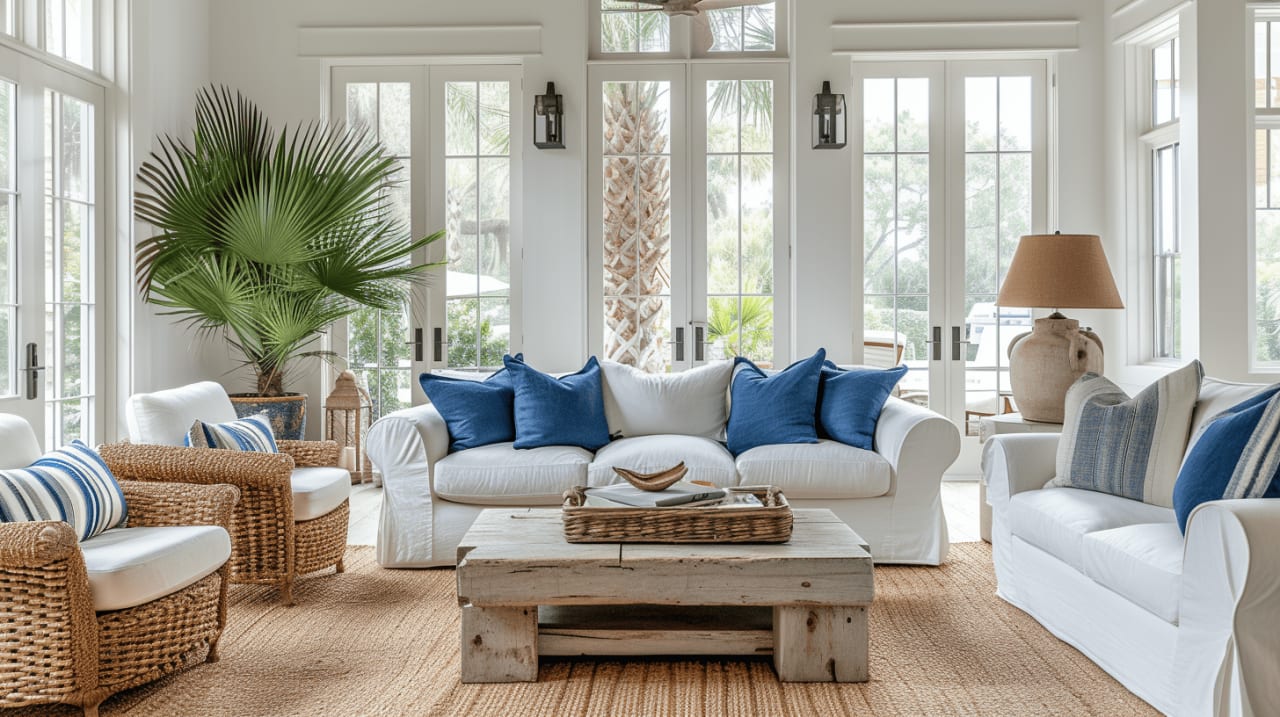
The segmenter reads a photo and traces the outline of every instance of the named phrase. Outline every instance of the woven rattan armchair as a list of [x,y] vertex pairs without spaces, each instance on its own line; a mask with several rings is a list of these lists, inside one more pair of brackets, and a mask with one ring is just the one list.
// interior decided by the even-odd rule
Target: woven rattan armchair
[[349,517],[349,500],[344,500],[335,509],[311,520],[295,521],[291,476],[296,468],[337,466],[339,449],[333,441],[279,441],[279,454],[122,443],[103,446],[100,453],[112,471],[119,479],[200,484],[229,484],[238,487],[241,497],[231,518],[232,557],[230,563],[230,580],[234,583],[277,585],[284,603],[292,605],[294,578],[331,567],[343,573]]
[[[0,523],[0,606],[4,623],[0,630],[0,707],[63,703],[82,707],[86,716],[98,715],[98,705],[110,695],[200,663],[218,660],[218,642],[225,624],[229,564],[193,584],[150,602],[124,609],[96,613],[82,553],[72,526],[62,522]],[[238,491],[229,486],[165,485],[121,481],[131,528],[189,525],[229,526]]]

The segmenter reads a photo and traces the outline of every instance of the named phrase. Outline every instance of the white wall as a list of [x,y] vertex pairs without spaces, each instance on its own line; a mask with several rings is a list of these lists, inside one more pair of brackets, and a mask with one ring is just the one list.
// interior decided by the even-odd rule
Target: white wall
[[[128,171],[135,171],[155,147],[155,136],[165,134],[188,136],[192,125],[195,92],[209,82],[209,20],[210,0],[133,0],[130,31],[132,44],[127,81],[130,91],[132,160]],[[219,378],[232,366],[224,344],[218,341],[201,341],[182,326],[175,325],[170,317],[158,316],[153,307],[142,302],[136,291],[130,291],[133,313],[132,338],[133,353],[132,392],[143,392],[167,388],[202,379]],[[135,223],[136,240],[150,235],[150,227]],[[129,287],[135,286],[130,276],[119,279]],[[132,262],[131,257],[121,263],[127,272]]]

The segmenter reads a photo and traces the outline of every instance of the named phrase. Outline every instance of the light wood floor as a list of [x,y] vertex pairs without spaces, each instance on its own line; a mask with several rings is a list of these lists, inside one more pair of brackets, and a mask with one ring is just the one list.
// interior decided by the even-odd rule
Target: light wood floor
[[[979,520],[978,485],[977,481],[944,481],[942,485],[942,496],[951,542],[973,542],[980,540],[978,524]],[[383,489],[370,483],[360,485],[352,487],[351,500],[349,543],[353,545],[375,545]]]

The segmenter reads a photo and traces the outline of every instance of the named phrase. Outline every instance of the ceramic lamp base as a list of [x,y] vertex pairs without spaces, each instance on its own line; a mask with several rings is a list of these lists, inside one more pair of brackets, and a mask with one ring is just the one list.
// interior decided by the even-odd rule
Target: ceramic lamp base
[[1071,385],[1086,372],[1102,373],[1104,365],[1102,344],[1098,336],[1089,330],[1079,331],[1079,321],[1057,315],[1035,320],[1033,331],[1016,337],[1009,347],[1011,389],[1018,410],[1024,419],[1050,423],[1063,423],[1065,396]]

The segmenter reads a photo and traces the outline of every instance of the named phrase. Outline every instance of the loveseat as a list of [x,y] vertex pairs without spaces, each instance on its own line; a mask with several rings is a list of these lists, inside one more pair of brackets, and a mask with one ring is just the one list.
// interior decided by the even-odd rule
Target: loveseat
[[[1055,477],[1059,434],[998,435],[986,443],[983,462],[993,520],[992,541],[999,596],[1032,616],[1055,635],[1074,646],[1141,698],[1169,715],[1280,715],[1280,605],[1280,499],[1224,500],[1203,503],[1191,513],[1184,538],[1173,509],[1094,491],[1045,485]],[[1210,419],[1258,392],[1263,386],[1227,383],[1209,378],[1202,385],[1188,435],[1193,437]]]
[[865,540],[877,562],[939,565],[950,547],[940,496],[941,477],[959,453],[959,434],[953,423],[927,409],[892,397],[885,403],[875,428],[873,450],[864,450],[828,439],[813,444],[763,445],[733,457],[722,442],[729,411],[730,366],[704,367],[681,373],[645,376],[606,361],[603,379],[605,410],[613,440],[593,453],[578,447],[552,446],[518,451],[510,441],[452,452],[448,428],[440,413],[430,403],[385,415],[371,427],[366,442],[368,454],[384,485],[377,548],[378,563],[391,569],[454,566],[457,544],[482,509],[497,507],[559,507],[565,491],[577,485],[599,486],[617,482],[613,466],[653,472],[683,460],[689,468],[688,479],[709,481],[719,486],[773,484],[781,487],[794,508],[830,508]]

